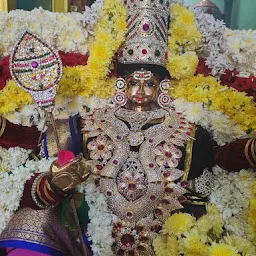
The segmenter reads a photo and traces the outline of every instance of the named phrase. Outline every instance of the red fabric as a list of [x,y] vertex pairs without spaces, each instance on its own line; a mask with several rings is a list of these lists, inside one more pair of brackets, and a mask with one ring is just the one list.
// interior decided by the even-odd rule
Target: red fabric
[[34,202],[32,198],[31,192],[32,186],[33,183],[36,178],[39,174],[35,174],[30,180],[26,181],[25,185],[21,202],[21,207],[28,207],[34,209],[39,210],[42,209],[38,207]]
[[61,150],[58,154],[58,159],[57,164],[60,166],[62,166],[70,162],[71,161],[75,158],[75,156],[73,152],[68,150]]
[[238,171],[244,168],[250,168],[251,166],[249,162],[247,160],[245,155],[244,150],[246,144],[249,139],[242,139],[230,143],[221,147],[217,148],[215,151],[215,160],[218,165],[224,169],[230,171]]
[[220,77],[222,84],[227,85],[241,92],[244,92],[248,95],[246,96],[252,96],[255,102],[256,102],[256,78],[253,76],[247,77],[249,78],[243,77],[239,77],[239,72],[237,71],[232,71],[228,70]]
[[79,65],[87,65],[88,55],[83,55],[79,53],[69,53],[59,52],[60,57],[62,61],[63,66],[69,66],[71,67]]
[[15,147],[17,146],[22,147],[26,149],[32,149],[36,148],[40,134],[40,133],[35,126],[31,127],[27,127],[10,123],[9,121],[6,121],[6,127],[3,134],[0,138],[0,146],[1,146],[7,149],[11,147]]
[[197,74],[203,74],[205,76],[209,76],[211,74],[211,70],[206,64],[205,59],[200,59],[199,62],[199,64],[197,68]]

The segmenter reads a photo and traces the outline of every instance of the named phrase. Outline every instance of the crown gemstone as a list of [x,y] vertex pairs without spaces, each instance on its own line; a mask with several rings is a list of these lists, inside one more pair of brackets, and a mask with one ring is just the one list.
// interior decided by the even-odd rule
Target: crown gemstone
[[38,66],[38,62],[34,61],[33,60],[31,64],[32,68],[37,68]]
[[150,27],[151,26],[147,23],[146,22],[143,26],[143,30],[146,31],[148,31]]
[[147,54],[147,50],[146,49],[142,49],[142,54],[145,54],[143,55]]

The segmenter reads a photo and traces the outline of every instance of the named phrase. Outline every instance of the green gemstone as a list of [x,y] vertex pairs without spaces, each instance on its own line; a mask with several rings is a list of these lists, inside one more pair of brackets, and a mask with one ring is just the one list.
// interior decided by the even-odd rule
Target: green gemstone
[[156,57],[160,56],[160,51],[158,50],[155,51],[155,56],[158,56]]
[[164,3],[164,0],[159,0],[159,3],[162,4]]

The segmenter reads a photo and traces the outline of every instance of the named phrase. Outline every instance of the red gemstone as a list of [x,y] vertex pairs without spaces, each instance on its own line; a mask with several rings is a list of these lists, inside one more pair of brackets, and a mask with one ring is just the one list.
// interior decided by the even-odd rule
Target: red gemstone
[[170,152],[166,152],[165,155],[166,157],[171,158],[172,157],[172,153]]
[[121,241],[122,245],[126,246],[127,247],[131,247],[135,242],[135,240],[133,236],[129,234],[126,234],[121,237]]
[[158,215],[162,215],[162,210],[158,208],[155,210],[155,214]]
[[142,52],[142,54],[145,54],[143,55],[147,54],[147,50],[145,49],[143,49]]
[[165,171],[163,174],[163,176],[167,178],[168,177],[171,175],[169,171]]
[[149,142],[152,143],[153,141],[153,139],[149,139]]
[[137,233],[139,233],[143,231],[143,226],[137,226],[136,229]]
[[127,216],[128,218],[132,218],[133,217],[133,213],[131,212],[127,212]]
[[168,52],[166,52],[165,55],[165,59],[168,59]]
[[104,149],[104,145],[98,145],[98,150],[103,150]]
[[151,26],[147,23],[143,24],[143,29],[144,31],[148,31],[150,27]]
[[159,232],[161,228],[159,225],[155,225],[151,227],[151,231],[154,232]]
[[189,185],[187,181],[182,181],[181,184],[182,187],[185,188],[189,186],[187,185]]
[[128,186],[128,189],[131,190],[135,190],[136,188],[136,184],[132,183],[131,182]]
[[118,160],[114,160],[113,162],[116,166],[118,164]]
[[153,168],[154,166],[153,162],[152,164],[151,162],[149,165],[150,168]]
[[121,222],[120,224],[119,222],[115,224],[115,228],[118,230],[120,230],[122,227]]
[[118,135],[117,138],[118,140],[121,139],[121,136]]
[[150,200],[154,201],[155,200],[155,196],[153,195],[151,195],[150,198]]
[[180,196],[178,199],[180,203],[183,203],[187,201],[187,198],[184,196]]
[[96,167],[98,170],[102,170],[103,168],[103,166],[101,165],[96,165]]
[[109,191],[107,191],[106,194],[107,196],[111,196],[113,194]]

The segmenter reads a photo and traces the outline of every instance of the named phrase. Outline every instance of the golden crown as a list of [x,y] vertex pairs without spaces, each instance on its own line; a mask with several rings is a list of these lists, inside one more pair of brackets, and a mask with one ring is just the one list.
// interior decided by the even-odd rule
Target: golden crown
[[118,59],[119,63],[128,64],[134,63],[149,64],[154,64],[164,66],[166,65],[168,57],[168,47],[167,43],[168,35],[169,17],[171,0],[128,0],[124,1],[128,14],[126,40],[124,44],[121,48],[118,54]]

